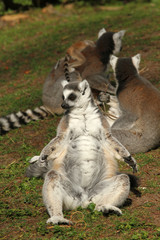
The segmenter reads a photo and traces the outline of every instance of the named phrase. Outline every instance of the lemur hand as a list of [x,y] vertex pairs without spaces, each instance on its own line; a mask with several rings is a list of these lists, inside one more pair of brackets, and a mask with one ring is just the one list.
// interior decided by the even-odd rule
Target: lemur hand
[[125,157],[123,158],[126,163],[130,166],[131,166],[133,170],[133,174],[134,173],[138,171],[138,167],[135,159],[130,155],[127,157]]

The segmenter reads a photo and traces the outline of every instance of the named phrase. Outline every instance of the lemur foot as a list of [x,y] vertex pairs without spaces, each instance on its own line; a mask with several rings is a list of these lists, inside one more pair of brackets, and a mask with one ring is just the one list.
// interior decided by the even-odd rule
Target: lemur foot
[[122,212],[119,208],[109,204],[104,204],[106,205],[101,205],[96,207],[96,208],[97,211],[101,211],[106,214],[112,212],[119,216],[122,215]]
[[48,219],[46,223],[49,224],[47,223],[51,223],[55,225],[62,224],[73,225],[72,221],[69,220],[64,218],[65,217],[57,216],[52,216],[52,217]]

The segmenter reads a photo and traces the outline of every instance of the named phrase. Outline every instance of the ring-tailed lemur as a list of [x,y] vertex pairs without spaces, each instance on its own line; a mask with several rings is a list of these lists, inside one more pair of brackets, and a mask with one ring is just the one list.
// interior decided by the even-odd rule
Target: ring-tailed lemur
[[[26,124],[32,120],[36,120],[45,118],[49,114],[61,114],[64,112],[61,107],[61,103],[62,101],[61,97],[62,93],[61,80],[65,78],[69,81],[74,81],[81,78],[80,76],[87,79],[91,87],[94,92],[94,96],[96,99],[100,91],[105,91],[114,92],[114,88],[109,82],[107,78],[105,73],[107,66],[109,62],[109,58],[111,54],[117,54],[121,49],[122,41],[125,31],[123,30],[116,33],[108,32],[104,28],[99,31],[98,35],[98,39],[95,45],[90,44],[86,44],[86,48],[80,53],[85,57],[85,62],[80,66],[76,67],[76,71],[72,67],[73,62],[68,61],[73,57],[75,60],[76,58],[75,54],[81,51],[82,49],[78,43],[73,44],[69,49],[73,48],[72,51],[69,51],[71,58],[62,58],[56,65],[52,70],[46,79],[43,87],[42,98],[43,106],[35,108],[34,110],[20,111],[17,113],[13,113],[5,117],[0,118],[0,135],[4,134],[14,128],[20,127],[22,123]],[[80,49],[77,48],[80,47]],[[70,70],[67,69],[70,68]]]
[[87,81],[83,80],[82,82],[77,82],[69,83],[66,81],[62,82],[63,86],[63,98],[62,107],[67,110],[60,122],[57,131],[57,135],[42,151],[40,155],[34,157],[29,161],[31,163],[26,172],[27,177],[34,177],[45,176],[43,188],[43,200],[50,216],[47,223],[59,224],[64,223],[68,224],[71,222],[63,217],[63,209],[74,209],[79,206],[86,207],[91,201],[95,204],[97,210],[106,213],[113,211],[118,214],[122,214],[121,210],[117,207],[122,206],[128,196],[130,189],[130,181],[128,175],[117,173],[118,169],[116,158],[121,159],[132,167],[135,173],[137,169],[136,161],[130,154],[111,134],[109,125],[106,119],[99,110],[92,97],[91,90]]
[[160,146],[160,91],[154,87],[151,83],[144,78],[140,76],[138,72],[140,60],[140,54],[138,54],[131,58],[118,58],[114,56],[111,57],[110,62],[113,68],[115,74],[115,78],[117,83],[117,89],[116,93],[118,102],[117,107],[119,106],[120,114],[118,118],[113,124],[111,128],[112,134],[127,148],[130,153],[146,152],[159,146]]

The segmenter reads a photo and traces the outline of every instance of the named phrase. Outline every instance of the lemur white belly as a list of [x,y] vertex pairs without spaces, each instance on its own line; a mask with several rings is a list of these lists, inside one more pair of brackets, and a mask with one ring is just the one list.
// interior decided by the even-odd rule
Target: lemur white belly
[[[72,167],[71,174],[75,174],[76,172],[78,184],[82,187],[87,187],[95,176],[98,174],[98,170],[100,165],[98,163],[103,161],[102,146],[102,142],[97,138],[99,126],[99,121],[96,120],[98,119],[91,120],[90,118],[90,121],[85,121],[77,120],[75,126],[73,130],[73,136],[71,140],[70,138],[70,143],[68,148],[67,161],[72,161],[68,164]],[[82,122],[84,123],[82,126]],[[72,127],[74,126],[73,124]]]

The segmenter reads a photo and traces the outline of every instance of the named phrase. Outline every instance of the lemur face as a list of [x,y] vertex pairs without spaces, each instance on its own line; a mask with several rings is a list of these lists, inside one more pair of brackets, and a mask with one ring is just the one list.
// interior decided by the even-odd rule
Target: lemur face
[[79,108],[83,108],[83,107],[89,100],[91,95],[91,91],[88,82],[85,80],[81,81],[83,82],[76,82],[68,83],[67,81],[63,81],[62,84],[63,88],[64,86],[63,93],[63,97],[62,95],[63,101],[61,107],[65,109]]
[[76,103],[79,97],[79,95],[77,91],[74,91],[66,89],[63,91],[62,99],[63,97],[63,101],[61,107],[64,109],[69,109],[75,106]]

